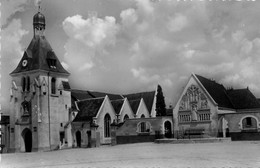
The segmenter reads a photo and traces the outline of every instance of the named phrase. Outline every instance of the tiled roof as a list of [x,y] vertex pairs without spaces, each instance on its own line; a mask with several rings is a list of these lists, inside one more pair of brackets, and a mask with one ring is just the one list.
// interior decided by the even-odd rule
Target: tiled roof
[[72,89],[71,92],[71,106],[72,110],[76,110],[75,103],[76,101],[81,100],[93,98],[95,98],[91,95],[90,95],[88,91],[78,90]]
[[92,91],[88,91],[92,96],[96,98],[101,97],[105,97],[107,95],[108,96],[110,100],[116,100],[124,98],[120,95],[118,94],[113,94],[101,92]]
[[77,115],[73,121],[74,122],[90,121],[92,118],[96,116],[105,98],[95,98],[93,99],[89,99],[77,102],[77,105],[79,109],[79,111]]
[[[36,70],[43,70],[47,71],[60,73],[68,75],[70,74],[63,68],[56,55],[53,51],[49,43],[45,37],[43,36],[34,36],[31,42],[25,52],[17,67],[11,74],[14,74],[27,71]],[[48,58],[57,60],[56,61],[56,67],[54,68],[50,67],[48,64],[47,60]],[[27,59],[27,65],[23,67],[23,61]]]
[[10,123],[10,116],[1,115],[3,116],[1,116],[0,125],[6,125]]
[[[89,91],[81,90],[71,89],[71,96],[72,96],[78,100],[90,99],[91,98],[97,98],[92,95],[92,93],[91,95]],[[104,95],[103,97],[105,97]]]
[[129,100],[130,107],[131,107],[134,114],[136,114],[140,103],[141,101],[141,99],[137,99],[135,100]]
[[223,85],[219,84],[216,82],[212,80],[206,78],[199,75],[196,75],[196,76],[207,91],[214,100],[218,105],[219,107],[232,108],[233,108],[233,106],[226,92],[226,90]]
[[65,81],[62,81],[63,89],[66,90],[70,90],[71,89],[70,86],[69,82]]
[[117,115],[118,114],[119,114],[121,110],[122,106],[124,102],[124,99],[119,99],[121,100],[115,100],[111,101],[111,103]]
[[152,92],[144,92],[132,94],[124,95],[122,96],[126,97],[129,101],[143,98],[144,101],[147,108],[150,114],[151,112],[154,101],[155,93],[155,91],[150,91]]
[[251,92],[249,89],[235,89],[237,90],[232,89],[227,91],[228,95],[230,98],[233,104],[235,109],[245,109],[260,108],[260,104],[258,100],[256,98]]

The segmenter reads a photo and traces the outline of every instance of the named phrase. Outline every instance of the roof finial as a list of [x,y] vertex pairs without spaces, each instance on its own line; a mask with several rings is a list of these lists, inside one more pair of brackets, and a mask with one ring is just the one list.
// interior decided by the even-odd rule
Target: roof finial
[[38,8],[38,12],[40,12],[41,6],[40,8],[41,2],[41,0],[35,0],[35,6],[39,7]]

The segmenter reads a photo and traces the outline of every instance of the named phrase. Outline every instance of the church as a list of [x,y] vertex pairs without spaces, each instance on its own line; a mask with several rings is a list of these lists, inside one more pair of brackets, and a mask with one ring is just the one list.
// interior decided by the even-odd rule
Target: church
[[[44,35],[45,27],[45,17],[41,12],[37,12],[33,17],[33,37],[16,68],[10,74],[12,80],[10,88],[10,116],[2,116],[1,121],[3,136],[2,138],[5,152],[25,152],[44,151],[75,147],[96,147],[107,144],[112,144],[116,138],[115,130],[120,127],[122,131],[117,136],[121,135],[117,143],[127,143],[130,136],[133,138],[137,136],[138,142],[147,141],[153,141],[155,136],[156,131],[164,134],[163,122],[162,118],[155,122],[152,121],[157,129],[151,129],[152,125],[150,122],[144,120],[157,118],[155,109],[157,89],[153,91],[121,95],[85,90],[71,89],[69,82],[70,73],[63,67],[54,51]],[[169,115],[167,130],[172,130],[173,124]],[[133,125],[132,132],[129,132],[129,127],[124,125],[127,120],[129,125]],[[145,136],[138,136],[144,132]],[[135,132],[137,128],[140,133]]]
[[45,17],[40,11],[33,16],[33,37],[16,68],[10,74],[12,80],[10,88],[10,109],[9,116],[1,116],[1,150],[5,152],[23,152],[46,151],[68,148],[87,148],[98,147],[101,145],[110,145],[143,142],[154,142],[155,139],[168,138],[182,139],[183,138],[204,138],[231,137],[232,140],[260,140],[260,102],[248,88],[242,89],[227,88],[213,80],[196,74],[192,74],[178,99],[177,104],[173,107],[166,109],[166,115],[162,116],[157,116],[156,104],[157,104],[158,87],[151,91],[121,95],[87,90],[80,90],[71,88],[69,81],[70,73],[63,67],[54,51],[44,35],[45,27]]

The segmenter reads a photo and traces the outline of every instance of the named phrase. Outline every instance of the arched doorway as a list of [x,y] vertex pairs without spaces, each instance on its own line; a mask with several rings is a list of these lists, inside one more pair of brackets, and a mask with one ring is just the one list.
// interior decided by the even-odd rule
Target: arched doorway
[[223,138],[228,137],[229,137],[229,133],[228,122],[224,117],[221,117],[219,120],[218,125],[219,123],[218,130],[218,137],[225,137]]
[[24,140],[25,148],[25,152],[31,152],[32,150],[32,133],[30,129],[26,128],[22,131],[22,136]]
[[76,132],[76,137],[77,147],[81,147],[81,132],[79,131]]
[[166,121],[164,124],[164,129],[165,137],[168,138],[172,138],[172,129],[171,122],[170,121]]

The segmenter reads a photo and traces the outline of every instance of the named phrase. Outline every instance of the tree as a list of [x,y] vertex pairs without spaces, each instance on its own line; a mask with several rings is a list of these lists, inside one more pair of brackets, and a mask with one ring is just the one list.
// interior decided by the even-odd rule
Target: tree
[[157,86],[157,90],[156,101],[157,99],[156,104],[156,110],[157,116],[166,116],[166,107],[164,98],[161,86],[159,85]]

